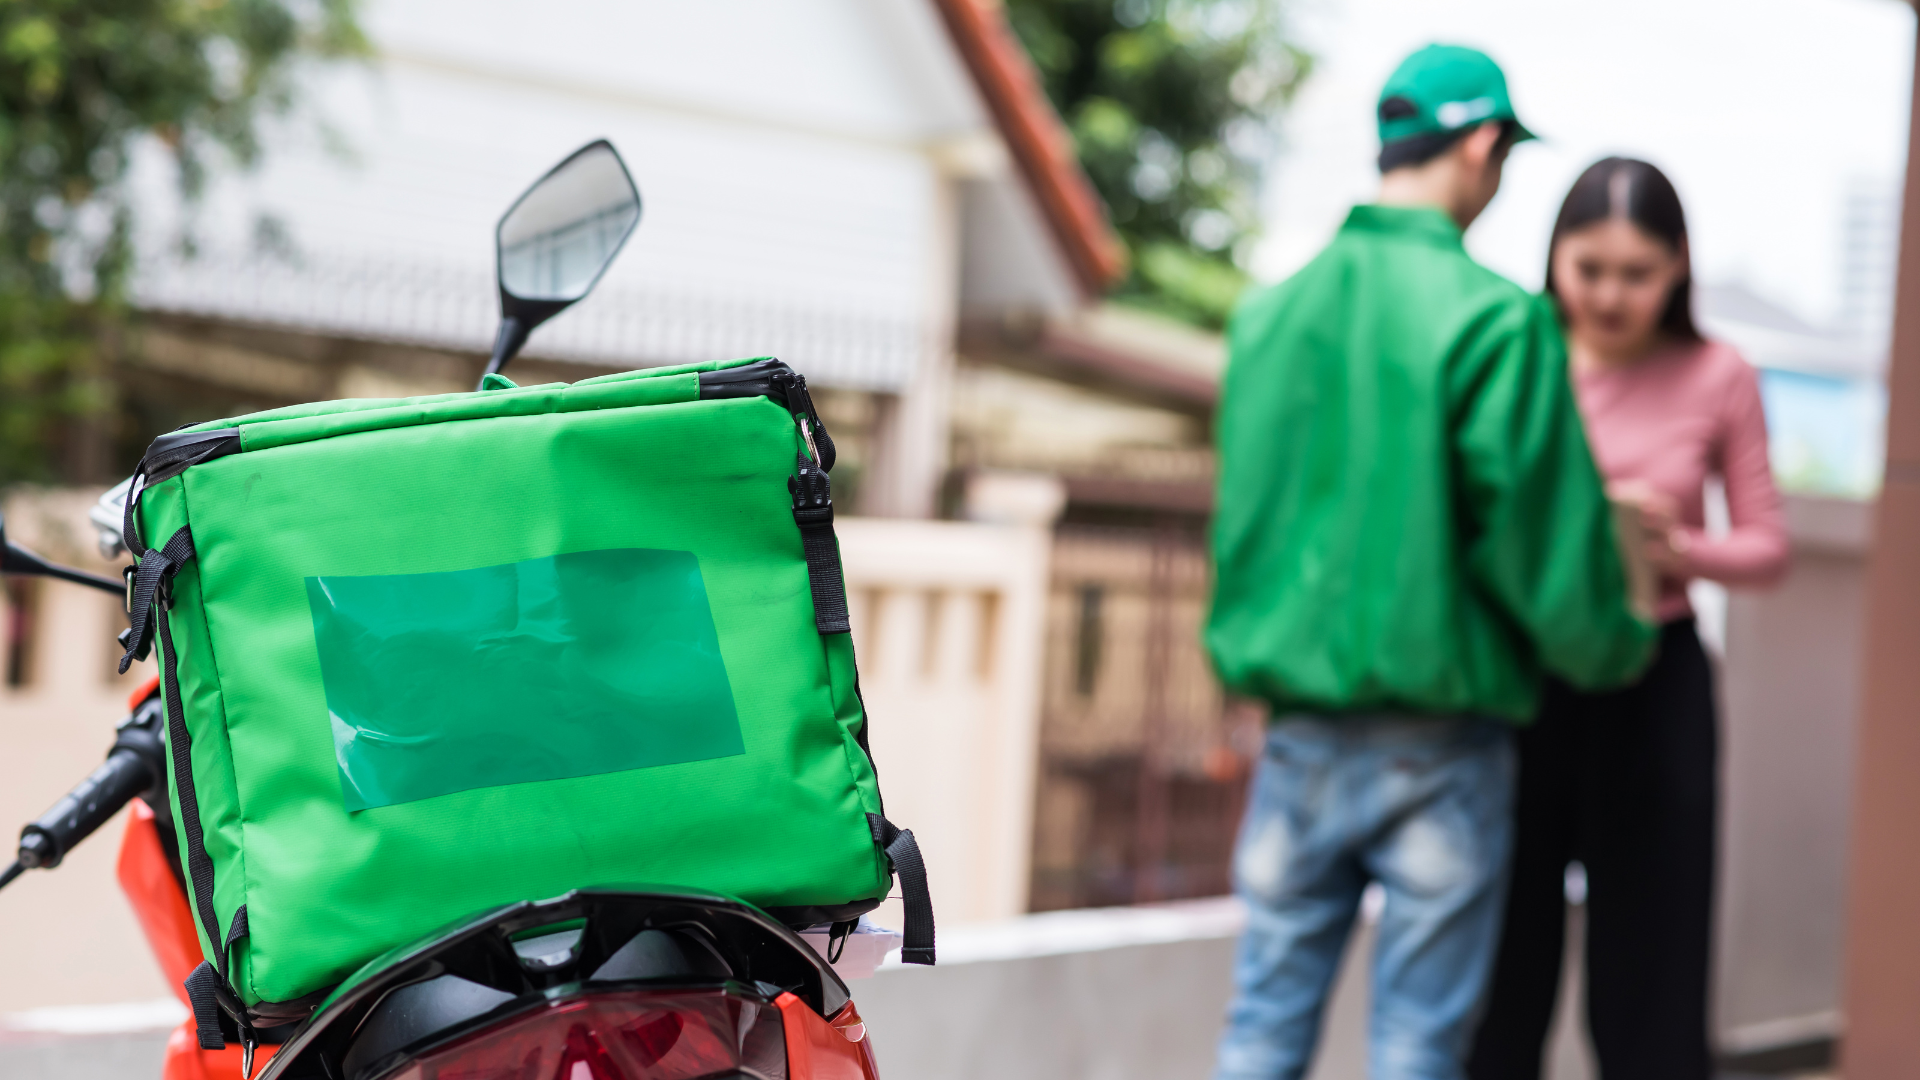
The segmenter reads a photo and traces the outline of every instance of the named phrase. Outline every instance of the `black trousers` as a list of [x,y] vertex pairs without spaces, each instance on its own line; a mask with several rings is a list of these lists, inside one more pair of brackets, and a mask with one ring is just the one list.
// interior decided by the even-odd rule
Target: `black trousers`
[[1717,725],[1712,673],[1690,617],[1664,626],[1657,658],[1638,684],[1622,691],[1586,695],[1557,684],[1548,688],[1537,724],[1520,732],[1515,850],[1507,913],[1487,1007],[1467,1068],[1471,1080],[1538,1080],[1561,974],[1565,926],[1564,875],[1569,861],[1583,863],[1588,881],[1585,962],[1589,1024],[1603,1080],[1708,1080],[1711,1073],[1707,1012],[1717,799]]

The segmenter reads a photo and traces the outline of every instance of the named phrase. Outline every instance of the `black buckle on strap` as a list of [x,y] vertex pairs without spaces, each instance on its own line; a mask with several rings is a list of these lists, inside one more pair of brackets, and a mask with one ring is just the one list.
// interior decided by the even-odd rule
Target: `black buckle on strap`
[[130,628],[119,637],[126,650],[117,667],[123,675],[134,662],[145,660],[151,651],[156,616],[151,608],[156,598],[165,609],[172,608],[172,578],[194,555],[190,529],[184,526],[169,539],[164,548],[146,550],[137,564],[123,570],[129,585],[127,602]]
[[849,633],[850,626],[843,574],[834,530],[830,478],[825,470],[805,454],[796,454],[796,473],[787,481],[793,501],[793,514],[801,536],[815,611],[817,631],[821,634]]

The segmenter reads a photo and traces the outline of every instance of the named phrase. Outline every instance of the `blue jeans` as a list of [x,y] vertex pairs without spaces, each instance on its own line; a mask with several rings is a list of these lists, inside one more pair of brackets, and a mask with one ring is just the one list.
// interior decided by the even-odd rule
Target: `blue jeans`
[[1369,1051],[1372,1080],[1460,1080],[1498,940],[1511,844],[1514,762],[1510,731],[1504,724],[1476,719],[1384,716],[1282,720],[1271,727],[1237,845],[1233,876],[1250,918],[1234,963],[1236,990],[1218,1053],[1217,1080],[1296,1080],[1307,1072],[1319,1035],[1322,1013],[1366,884],[1377,880],[1386,892],[1372,965]]

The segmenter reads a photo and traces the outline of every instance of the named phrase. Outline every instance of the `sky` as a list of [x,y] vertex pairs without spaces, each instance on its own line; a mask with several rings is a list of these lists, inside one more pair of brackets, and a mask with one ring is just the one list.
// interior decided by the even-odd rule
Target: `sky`
[[1273,282],[1297,268],[1325,243],[1352,203],[1369,199],[1377,183],[1374,107],[1384,77],[1410,51],[1435,40],[1484,48],[1506,69],[1518,116],[1543,139],[1515,149],[1500,196],[1468,234],[1469,249],[1482,262],[1529,287],[1539,287],[1550,223],[1567,188],[1586,164],[1613,153],[1650,159],[1672,178],[1687,207],[1697,278],[1708,284],[1741,284],[1813,323],[1830,324],[1838,315],[1844,200],[1855,188],[1895,198],[1904,168],[1914,37],[1914,9],[1900,0],[1405,0],[1294,0],[1288,8],[1296,37],[1316,56],[1316,68],[1282,122],[1282,144],[1262,194],[1266,234],[1251,263],[1258,279]]

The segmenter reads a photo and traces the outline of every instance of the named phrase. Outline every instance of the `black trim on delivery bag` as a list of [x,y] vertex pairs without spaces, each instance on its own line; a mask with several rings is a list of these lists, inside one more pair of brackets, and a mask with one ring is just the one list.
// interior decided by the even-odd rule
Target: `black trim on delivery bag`
[[242,451],[241,434],[238,427],[208,431],[174,432],[158,437],[152,442],[135,469],[123,509],[122,538],[127,550],[137,559],[147,551],[136,527],[136,512],[140,495],[146,487],[180,475],[193,465]]
[[765,397],[789,409],[810,452],[797,455],[796,473],[788,481],[796,525],[801,533],[815,609],[817,631],[823,635],[851,632],[843,573],[833,523],[830,471],[836,459],[836,449],[819,416],[803,377],[776,358],[698,373],[701,400]]
[[904,964],[935,965],[935,922],[925,864],[911,831],[898,828],[881,816],[870,812],[867,816],[876,844],[885,850],[891,868],[899,877],[904,909],[903,945],[901,959]]

